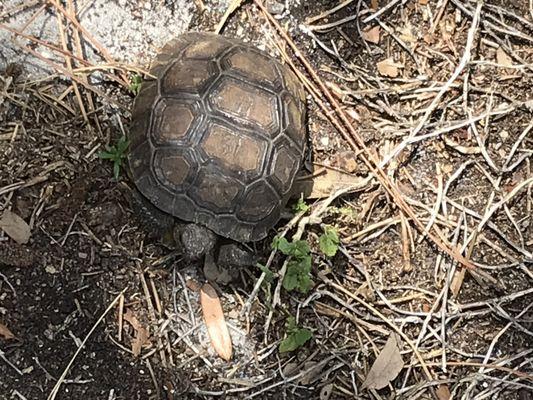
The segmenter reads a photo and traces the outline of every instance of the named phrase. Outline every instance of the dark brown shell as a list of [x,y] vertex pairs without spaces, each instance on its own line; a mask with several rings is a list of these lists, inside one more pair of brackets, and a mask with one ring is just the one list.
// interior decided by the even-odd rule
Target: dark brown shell
[[305,144],[305,112],[304,91],[294,73],[287,67],[268,55],[241,41],[207,33],[187,33],[168,43],[155,60],[150,73],[158,79],[143,82],[132,112],[130,166],[134,180],[139,190],[160,209],[183,220],[202,224],[222,236],[243,242],[263,239],[278,220],[282,208],[286,202],[296,173],[300,167]]

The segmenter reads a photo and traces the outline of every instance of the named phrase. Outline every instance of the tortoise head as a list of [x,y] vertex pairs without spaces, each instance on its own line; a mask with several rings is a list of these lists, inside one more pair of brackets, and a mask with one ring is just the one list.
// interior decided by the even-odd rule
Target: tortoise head
[[190,223],[192,224],[177,225],[174,230],[174,238],[177,243],[181,244],[184,254],[188,259],[197,260],[201,258],[214,249],[218,237],[209,229],[201,225]]

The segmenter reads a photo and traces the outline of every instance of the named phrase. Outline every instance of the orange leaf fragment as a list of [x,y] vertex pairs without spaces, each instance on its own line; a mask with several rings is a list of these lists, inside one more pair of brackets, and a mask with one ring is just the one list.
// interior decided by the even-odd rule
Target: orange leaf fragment
[[447,385],[443,384],[440,384],[436,390],[436,394],[438,399],[441,400],[450,400],[451,398],[451,394],[449,389]]
[[136,317],[131,310],[127,310],[123,317],[134,329],[136,331],[136,335],[131,344],[132,348],[132,352],[135,357],[137,357],[141,354],[141,350],[143,346],[149,342],[149,337],[150,335],[148,330]]
[[381,61],[377,63],[377,68],[379,72],[381,75],[390,77],[394,78],[398,76],[399,74],[399,68],[403,66],[400,64],[395,63],[392,57]]
[[227,361],[231,360],[232,352],[232,344],[227,325],[225,321],[223,310],[219,297],[213,287],[209,284],[204,284],[200,291],[200,301],[204,318],[211,341],[212,346],[220,357]]
[[370,42],[376,44],[378,44],[380,40],[380,26],[375,26],[375,27],[362,31],[362,36],[365,41]]
[[15,336],[6,326],[1,323],[0,324],[0,337],[2,337],[6,340],[10,340],[15,338]]
[[513,66],[513,62],[510,56],[500,47],[496,50],[496,55],[497,63],[504,66],[505,67],[511,67]]

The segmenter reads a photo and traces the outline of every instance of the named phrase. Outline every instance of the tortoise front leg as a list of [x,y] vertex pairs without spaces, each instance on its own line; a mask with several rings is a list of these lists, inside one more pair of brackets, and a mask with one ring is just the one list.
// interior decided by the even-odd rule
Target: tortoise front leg
[[255,255],[251,252],[236,243],[228,243],[220,246],[217,257],[216,258],[214,252],[209,252],[206,256],[204,263],[204,274],[207,279],[221,284],[226,285],[238,279],[239,275],[239,269],[252,266],[255,262]]

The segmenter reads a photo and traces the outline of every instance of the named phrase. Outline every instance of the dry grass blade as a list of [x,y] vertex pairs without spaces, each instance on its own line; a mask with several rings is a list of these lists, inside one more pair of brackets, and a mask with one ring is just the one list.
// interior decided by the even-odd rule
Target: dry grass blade
[[329,167],[320,167],[319,171],[311,176],[306,176],[298,177],[295,181],[292,192],[298,199],[302,193],[304,198],[311,199],[317,199],[328,198],[333,193],[339,190],[346,189],[355,189],[365,186],[369,180]]
[[231,360],[232,354],[232,344],[227,325],[225,321],[223,310],[218,296],[214,288],[210,284],[206,284],[201,288],[200,295],[200,300],[205,323],[214,349],[220,357],[227,361]]
[[9,236],[15,241],[20,244],[24,244],[27,243],[30,237],[30,227],[21,217],[9,210],[5,210],[0,219],[0,228]]
[[61,376],[55,385],[51,392],[47,398],[47,400],[53,400],[57,397],[60,388],[62,384],[63,384],[68,373],[75,360],[83,348],[90,337],[106,316],[117,303],[126,290],[127,289],[123,289],[115,298],[109,305],[99,318],[95,323],[82,342],[76,351],[67,365]]
[[[362,150],[361,159],[369,169],[380,182],[384,188],[393,198],[398,207],[402,209],[406,215],[410,217],[420,231],[424,232],[425,225],[419,220],[414,211],[406,202],[402,194],[396,186],[378,164],[373,154],[366,146],[364,142],[355,129],[349,117],[344,109],[323,82],[315,70],[307,59],[288,35],[287,33],[273,17],[259,0],[254,0],[269,22],[284,39],[305,67],[324,95],[333,107],[336,117],[331,113],[325,113],[339,131],[343,137],[355,152]],[[427,233],[428,237],[443,251],[467,268],[475,269],[474,265],[460,253],[459,249],[449,244],[447,240],[440,231],[434,230]]]
[[242,4],[245,0],[232,0],[230,4],[228,6],[225,13],[217,25],[215,29],[215,33],[219,34],[222,30],[228,19]]
[[[70,13],[65,10],[57,0],[48,0],[47,2],[53,6],[57,11],[64,15],[67,20],[71,22],[74,27],[80,32],[82,33],[84,37],[94,48],[98,50],[104,59],[109,63],[113,63],[114,61],[108,51],[73,17]],[[125,74],[121,73],[120,76],[122,83],[125,87],[129,87],[128,79]]]

